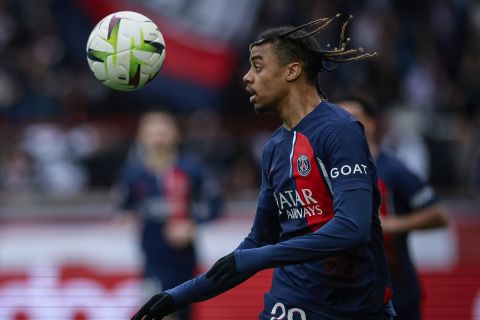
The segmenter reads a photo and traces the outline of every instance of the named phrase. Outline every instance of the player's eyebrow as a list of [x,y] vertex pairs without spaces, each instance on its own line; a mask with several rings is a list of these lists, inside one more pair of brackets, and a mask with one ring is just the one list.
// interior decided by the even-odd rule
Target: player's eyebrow
[[263,58],[260,54],[256,54],[250,57],[250,60],[253,64],[254,60],[263,60]]

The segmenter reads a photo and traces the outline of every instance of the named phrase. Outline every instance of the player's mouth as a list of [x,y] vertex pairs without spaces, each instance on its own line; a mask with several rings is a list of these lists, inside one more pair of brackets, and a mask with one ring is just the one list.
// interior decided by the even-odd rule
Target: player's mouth
[[249,99],[250,103],[254,104],[256,102],[257,96],[254,90],[249,87],[246,87],[246,89],[247,93],[251,95]]

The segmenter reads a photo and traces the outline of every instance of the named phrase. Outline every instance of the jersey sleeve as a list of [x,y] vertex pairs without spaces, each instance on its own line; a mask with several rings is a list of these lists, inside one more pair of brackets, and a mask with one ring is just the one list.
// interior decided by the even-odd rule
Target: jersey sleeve
[[164,291],[172,297],[176,311],[193,303],[207,300],[220,294],[238,285],[253,276],[255,272],[250,273],[240,272],[228,282],[214,282],[212,278],[208,279],[206,277],[206,273],[201,274],[192,279],[185,282],[171,289]]
[[395,179],[395,188],[397,193],[409,207],[413,211],[419,210],[430,206],[438,202],[435,192],[431,185],[426,181],[420,178],[405,166],[398,161],[396,167],[394,179]]
[[363,133],[363,129],[359,123],[352,121],[344,121],[334,126],[330,126],[322,136],[326,137],[325,139],[316,143],[316,147],[320,148],[320,154],[324,155],[326,167],[332,187],[333,194],[346,190],[361,189],[371,190],[372,186],[370,175],[370,171],[373,170],[374,165],[371,159],[368,144]]
[[210,221],[216,218],[220,215],[222,208],[222,195],[221,188],[218,181],[206,167],[198,166],[196,171],[193,174],[193,182],[194,182],[192,198],[192,210],[191,217],[198,223],[202,223]]
[[132,173],[128,166],[124,166],[120,171],[119,176],[115,185],[114,190],[116,205],[121,212],[126,212],[136,210],[138,206],[138,202],[135,197],[133,190],[133,182]]
[[372,199],[370,190],[359,189],[339,192],[334,198],[335,216],[323,226],[312,233],[262,247],[235,251],[235,256],[238,272],[252,272],[269,268],[301,263],[324,258],[337,254],[342,251],[366,244],[369,240],[372,215]]

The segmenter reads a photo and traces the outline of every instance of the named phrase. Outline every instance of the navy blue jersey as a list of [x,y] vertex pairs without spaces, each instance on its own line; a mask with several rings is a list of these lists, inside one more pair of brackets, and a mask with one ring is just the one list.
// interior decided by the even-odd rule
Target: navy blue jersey
[[[240,282],[257,271],[271,267],[275,268],[270,291],[265,295],[265,308],[260,317],[282,319],[282,309],[305,313],[308,319],[377,319],[389,294],[389,280],[378,210],[380,200],[377,184],[376,168],[371,158],[362,127],[349,113],[331,103],[323,102],[310,113],[291,131],[281,127],[274,133],[265,146],[262,159],[262,183],[257,212],[251,231],[234,253],[239,276],[234,282]],[[203,300],[228,289],[226,284],[216,285],[200,275],[191,281],[169,291],[177,305]],[[276,308],[279,302],[284,308]]]
[[178,157],[174,165],[161,174],[155,173],[146,168],[140,156],[135,154],[126,164],[121,171],[119,182],[121,209],[125,211],[133,211],[140,214],[142,221],[142,247],[146,255],[151,258],[168,256],[172,259],[192,256],[193,252],[193,247],[188,248],[192,253],[188,254],[184,252],[180,253],[168,243],[163,233],[164,225],[177,219],[190,219],[196,222],[202,222],[213,218],[218,215],[220,207],[220,196],[214,180],[206,174],[202,167],[182,157]]
[[[379,180],[379,186],[382,198],[380,212],[383,215],[404,215],[434,205],[437,201],[433,188],[427,183],[414,174],[402,164],[399,160],[385,152],[381,151],[376,162],[378,170]],[[416,272],[411,260],[407,244],[407,233],[393,235],[385,235],[384,239],[389,265],[393,288],[395,292],[393,299],[395,306],[403,306],[418,302],[420,299],[420,290]]]

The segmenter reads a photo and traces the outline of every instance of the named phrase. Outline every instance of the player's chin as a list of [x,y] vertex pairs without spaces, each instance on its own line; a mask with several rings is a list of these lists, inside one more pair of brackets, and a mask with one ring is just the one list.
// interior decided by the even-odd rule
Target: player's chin
[[263,104],[256,102],[254,104],[254,108],[255,114],[265,114],[272,113],[273,111],[273,110],[269,105]]

